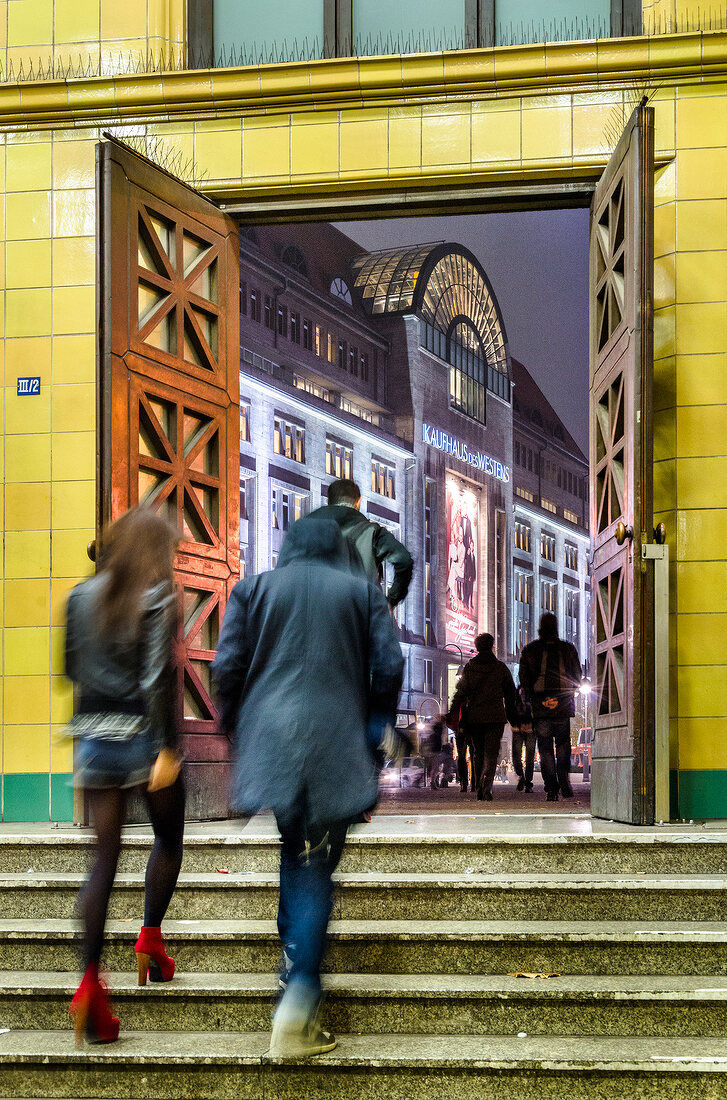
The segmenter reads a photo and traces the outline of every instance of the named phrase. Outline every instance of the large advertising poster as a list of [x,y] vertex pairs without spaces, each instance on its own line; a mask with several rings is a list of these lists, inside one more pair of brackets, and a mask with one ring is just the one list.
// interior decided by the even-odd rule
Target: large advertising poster
[[479,535],[479,501],[476,493],[463,487],[454,478],[446,478],[447,568],[445,624],[446,642],[455,644],[464,650],[473,651],[475,637],[478,631]]

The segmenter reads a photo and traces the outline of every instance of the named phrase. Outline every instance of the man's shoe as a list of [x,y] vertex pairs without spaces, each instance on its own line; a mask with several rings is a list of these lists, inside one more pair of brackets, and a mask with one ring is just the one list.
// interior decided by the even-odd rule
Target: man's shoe
[[574,793],[572,788],[569,782],[566,784],[561,786],[561,793],[563,797],[569,799],[574,797]]
[[517,785],[516,790],[519,792],[524,790],[526,785],[523,777],[520,777]]
[[532,793],[533,791],[533,783],[531,782],[527,782],[524,787],[525,793]]
[[337,1044],[335,1037],[330,1033],[322,1030],[318,1025],[317,1020],[307,1023],[303,1027],[295,1026],[276,1017],[274,1021],[270,1045],[268,1053],[271,1057],[282,1058],[303,1058],[329,1052],[335,1048]]
[[550,802],[554,802],[558,801],[558,794],[555,792],[548,792],[546,801]]

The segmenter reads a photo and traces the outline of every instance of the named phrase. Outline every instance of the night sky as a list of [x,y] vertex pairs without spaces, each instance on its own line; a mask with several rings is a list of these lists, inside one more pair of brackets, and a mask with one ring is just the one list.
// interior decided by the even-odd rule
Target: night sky
[[586,455],[588,451],[588,300],[587,295],[589,210],[582,209],[539,212],[501,213],[338,223],[338,228],[370,250],[422,242],[449,241],[464,244],[478,257],[486,272],[497,297],[505,323],[510,352],[527,367]]

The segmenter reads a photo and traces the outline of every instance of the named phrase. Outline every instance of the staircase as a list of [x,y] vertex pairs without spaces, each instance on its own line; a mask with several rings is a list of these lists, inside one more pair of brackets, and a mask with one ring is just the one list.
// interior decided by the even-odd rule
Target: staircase
[[[502,1100],[653,1098],[725,1100],[727,1084],[727,832],[613,829],[609,834],[464,835],[468,819],[459,818],[460,835],[442,835],[441,818],[405,824],[384,818],[354,830],[344,855],[330,941],[324,1023],[340,1037],[336,1051],[307,1062],[275,1062],[266,1057],[279,947],[275,928],[277,841],[266,826],[225,833],[220,826],[199,827],[186,843],[184,869],[164,930],[179,971],[172,984],[137,988],[133,950],[142,912],[143,876],[149,840],[130,829],[111,909],[105,958],[122,1033],[119,1043],[75,1051],[67,1007],[78,980],[78,929],[72,911],[92,845],[87,833],[51,831],[31,837],[0,834],[0,1029],[0,1098],[110,1098],[142,1100],[337,1097],[437,1100],[472,1096]],[[520,833],[522,820],[500,818],[496,828]]]

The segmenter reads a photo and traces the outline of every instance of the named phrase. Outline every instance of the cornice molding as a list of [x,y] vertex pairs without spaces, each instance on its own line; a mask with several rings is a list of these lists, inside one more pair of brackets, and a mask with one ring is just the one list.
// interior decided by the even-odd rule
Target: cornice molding
[[0,85],[0,128],[34,128],[55,125],[98,125],[103,123],[218,118],[233,115],[329,110],[454,101],[465,102],[476,98],[629,89],[698,81],[724,81],[727,74],[727,30],[661,36],[545,44],[405,56],[330,60],[234,69],[193,70],[59,80],[31,81]]

